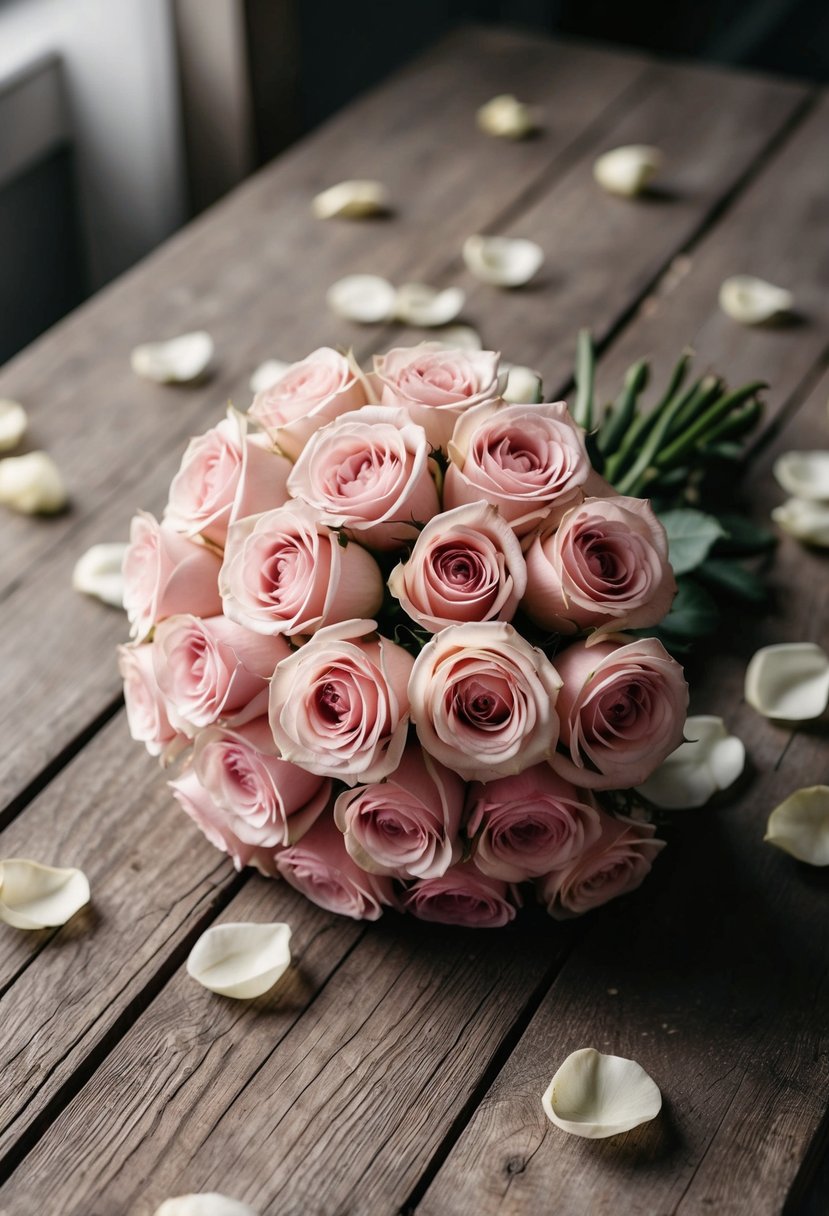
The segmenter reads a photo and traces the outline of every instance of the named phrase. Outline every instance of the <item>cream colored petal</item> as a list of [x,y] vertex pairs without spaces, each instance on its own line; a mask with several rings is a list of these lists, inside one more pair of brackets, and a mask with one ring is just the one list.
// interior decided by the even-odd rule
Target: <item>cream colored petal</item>
[[538,123],[533,110],[509,93],[495,96],[477,110],[477,123],[481,130],[492,136],[517,140],[525,138],[538,130]]
[[538,271],[544,260],[544,252],[535,242],[522,238],[513,238],[493,236],[473,235],[465,240],[462,252],[464,261],[469,271],[483,282],[502,287],[515,287],[528,283]]
[[52,458],[44,451],[34,451],[18,457],[8,457],[0,460],[0,503],[22,513],[29,514],[54,514],[63,509],[68,501],[66,489],[60,471]]
[[250,378],[249,385],[251,391],[255,394],[273,386],[285,373],[292,364],[272,359],[263,362],[255,369]]
[[134,372],[141,377],[160,383],[185,383],[197,380],[207,371],[214,354],[214,344],[210,334],[204,331],[195,331],[164,341],[143,344],[134,348],[131,355],[131,365]]
[[629,145],[619,147],[603,154],[596,160],[593,170],[595,180],[607,191],[614,194],[629,197],[633,197],[643,192],[660,168],[662,163],[662,154],[656,147],[645,145]]
[[764,647],[754,654],[747,667],[745,679],[745,696],[748,703],[762,714],[770,718],[789,721],[809,720],[821,716],[829,703],[829,657],[821,647],[812,643],[785,643]]
[[395,310],[396,292],[390,282],[378,276],[367,274],[355,274],[344,277],[333,284],[328,290],[326,298],[330,308],[336,313],[346,319],[366,324],[392,320]]
[[452,287],[441,290],[419,283],[406,283],[397,290],[395,304],[395,315],[402,323],[426,328],[447,325],[459,315],[464,305],[465,294],[460,288]]
[[829,451],[814,450],[802,452],[792,451],[784,453],[774,462],[773,471],[778,482],[785,491],[796,498],[829,502]]
[[798,498],[790,498],[771,512],[772,519],[788,534],[805,543],[821,547],[829,547],[829,504]]
[[741,776],[745,766],[745,749],[741,740],[730,734],[721,718],[707,715],[698,715],[687,718],[684,734],[686,739],[638,789],[650,801],[661,807],[676,809],[702,806],[717,792],[728,788]]
[[568,1133],[587,1138],[603,1138],[623,1133],[654,1118],[660,1112],[662,1099],[658,1087],[639,1064],[629,1059],[601,1053],[593,1048],[584,1048],[571,1053],[558,1069],[542,1099],[543,1108],[548,1118],[557,1126]]
[[191,951],[187,963],[187,970],[190,976],[208,989],[221,995],[241,999],[255,998],[269,990],[283,975],[291,961],[290,946],[291,930],[287,924],[228,923],[212,926],[199,939]]
[[518,365],[509,365],[506,384],[501,395],[505,401],[518,404],[529,404],[542,402],[542,379],[539,373],[530,368]]
[[471,326],[459,324],[461,325],[450,325],[440,330],[436,337],[445,349],[476,350],[483,350],[483,341],[479,333]]
[[73,576],[73,588],[80,592],[97,598],[114,607],[122,608],[124,583],[122,571],[123,561],[128,545],[121,542],[95,544],[83,554],[74,567]]
[[0,862],[0,920],[17,928],[31,930],[60,926],[70,920],[90,899],[89,883],[82,871],[72,868],[56,868],[26,859],[5,859]]
[[773,810],[768,820],[765,840],[800,860],[815,866],[829,866],[829,785],[818,785],[797,790]]
[[720,308],[733,319],[747,325],[757,325],[773,321],[790,312],[795,304],[792,293],[756,277],[745,275],[737,275],[727,278],[721,285],[719,295]]
[[316,195],[312,202],[312,209],[317,218],[326,219],[337,217],[355,219],[365,218],[388,212],[390,208],[390,199],[387,191],[381,182],[374,180],[346,180],[331,187]]
[[257,1216],[256,1212],[248,1205],[215,1192],[208,1193],[194,1193],[167,1199],[156,1209],[154,1216]]
[[22,405],[15,401],[7,399],[0,399],[0,451],[9,451],[14,449],[22,439],[27,427],[27,418],[26,413]]

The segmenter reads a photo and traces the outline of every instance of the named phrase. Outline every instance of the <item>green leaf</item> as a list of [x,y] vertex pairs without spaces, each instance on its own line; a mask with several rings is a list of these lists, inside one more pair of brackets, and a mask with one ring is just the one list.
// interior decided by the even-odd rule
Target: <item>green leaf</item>
[[667,634],[689,639],[708,636],[717,630],[720,620],[720,615],[715,601],[708,591],[693,579],[681,579],[678,584],[678,592],[670,612],[660,624],[660,629]]
[[715,589],[719,590],[752,604],[761,605],[767,600],[767,589],[761,576],[747,569],[734,560],[709,558],[698,567],[696,574]]
[[693,509],[680,508],[662,513],[660,519],[667,532],[669,547],[669,559],[677,576],[691,571],[704,561],[714,543],[726,534],[719,521],[714,517]]

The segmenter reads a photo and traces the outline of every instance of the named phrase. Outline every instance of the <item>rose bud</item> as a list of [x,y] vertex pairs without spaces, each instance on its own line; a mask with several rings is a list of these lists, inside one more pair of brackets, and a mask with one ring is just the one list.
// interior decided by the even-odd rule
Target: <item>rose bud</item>
[[179,734],[171,724],[167,715],[166,705],[155,675],[152,645],[120,645],[118,649],[118,661],[119,671],[124,682],[124,695],[128,726],[132,738],[143,743],[151,756],[162,756],[162,764],[172,759],[180,748],[188,745],[187,737]]
[[244,421],[235,416],[226,418],[216,426],[190,441],[171,485],[164,517],[165,523],[177,531],[192,535],[200,534],[217,545],[223,546],[228,527],[233,520],[262,512],[281,505],[288,499],[286,484],[292,466],[286,458],[271,451],[269,439],[263,435],[245,435]]
[[407,892],[403,901],[404,908],[422,920],[472,928],[499,928],[513,920],[517,909],[510,897],[511,893],[507,883],[483,874],[469,863],[454,866],[441,876],[418,881]]
[[489,876],[512,882],[521,882],[570,863],[598,838],[600,831],[599,812],[579,790],[552,771],[548,764],[542,762],[519,775],[504,777],[486,784],[475,783],[469,789],[467,835],[475,840],[473,859],[475,866]]
[[331,782],[279,759],[267,719],[260,717],[233,730],[217,727],[206,728],[196,736],[193,763],[195,773],[218,807],[226,813],[226,821],[236,837],[245,843],[270,849],[298,841],[328,806],[331,793]]
[[647,501],[619,496],[612,498],[590,498],[567,512],[555,533],[535,539],[526,554],[528,582],[522,609],[540,626],[562,634],[573,633],[591,626],[600,626],[599,633],[654,625],[667,614],[677,589],[669,559],[666,533]]
[[581,502],[591,470],[582,429],[573,421],[564,402],[523,405],[483,404],[460,417],[449,445],[450,463],[446,471],[443,493],[443,507],[451,508],[483,499],[495,505],[520,538],[556,512]]
[[400,563],[391,573],[388,586],[410,617],[431,632],[437,632],[448,625],[472,621],[511,620],[526,586],[526,568],[520,545],[513,531],[495,508],[483,501],[443,513],[433,518],[421,532],[407,561]]
[[343,837],[330,815],[321,816],[299,843],[281,852],[276,860],[279,873],[286,881],[317,905],[329,911],[356,919],[377,920],[382,913],[382,906],[394,904],[393,880],[363,871],[348,854]]
[[445,628],[422,649],[415,663],[408,686],[411,711],[423,749],[468,780],[484,781],[519,772],[553,755],[559,731],[556,699],[561,683],[558,673],[543,653],[530,645],[509,624],[494,622],[475,623]]
[[465,790],[460,778],[433,759],[416,744],[410,744],[404,752],[399,766],[384,782],[356,787],[341,794],[334,806],[335,823],[344,834],[347,850],[360,867],[371,872],[399,877],[431,878],[439,876],[461,858],[462,850],[459,833]]
[[231,820],[227,813],[217,806],[208,792],[201,784],[193,769],[189,768],[178,779],[167,782],[176,800],[213,846],[229,856],[238,871],[249,865],[255,868],[264,876],[272,878],[279,877],[276,863],[277,849],[258,848],[239,839],[230,825]]
[[550,915],[559,920],[580,915],[638,887],[650,871],[654,859],[664,846],[664,842],[654,838],[655,827],[650,824],[612,816],[600,811],[601,835],[583,854],[573,858],[568,864],[552,872],[538,882],[539,900],[545,904]]
[[688,701],[688,689],[681,666],[671,658],[657,639],[603,641],[591,647],[584,642],[575,643],[557,655],[556,664],[563,683],[557,705],[561,723],[560,750],[549,761],[555,770],[568,780],[591,789],[625,789],[641,784],[682,741]]
[[262,634],[309,634],[326,625],[377,613],[383,600],[383,576],[371,555],[353,541],[342,547],[336,534],[317,519],[316,512],[304,502],[292,501],[272,511],[237,521],[230,527],[219,581],[225,616],[249,629]]
[[148,513],[140,512],[131,520],[130,541],[123,560],[124,606],[131,625],[131,636],[139,641],[146,637],[154,625],[170,616],[185,613],[209,617],[222,611],[218,587],[218,575],[222,560],[206,546],[181,535],[169,527],[160,524]]
[[329,347],[321,347],[302,360],[293,364],[271,385],[256,394],[249,412],[264,428],[279,447],[291,460],[296,460],[309,437],[321,427],[346,412],[356,410],[367,402],[365,386],[353,361]]
[[270,685],[270,723],[281,757],[320,775],[338,778],[348,785],[380,781],[398,767],[406,741],[409,713],[407,684],[413,661],[409,653],[389,640],[375,635],[375,621],[353,620],[321,629],[313,638],[278,665]]
[[289,493],[313,506],[321,522],[333,528],[344,528],[357,540],[371,548],[393,550],[416,538],[418,529],[413,524],[426,522],[440,510],[429,455],[429,447],[424,430],[413,423],[403,408],[366,406],[324,427],[312,436],[288,479]]

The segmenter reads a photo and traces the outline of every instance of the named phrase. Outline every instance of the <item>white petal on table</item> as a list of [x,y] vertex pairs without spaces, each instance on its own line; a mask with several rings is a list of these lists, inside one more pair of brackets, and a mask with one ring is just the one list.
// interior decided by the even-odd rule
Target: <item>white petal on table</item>
[[819,645],[804,642],[771,645],[760,649],[754,654],[747,667],[745,679],[745,697],[749,704],[763,715],[773,719],[789,721],[804,721],[820,717],[829,703],[829,657]]
[[214,345],[212,337],[205,331],[195,331],[168,340],[142,344],[134,348],[131,355],[131,365],[134,372],[140,376],[158,383],[184,383],[196,381],[206,373],[213,359]]
[[796,790],[770,814],[764,839],[797,859],[816,866],[829,866],[829,785],[819,785]]
[[773,468],[774,475],[781,486],[788,494],[800,499],[829,502],[829,451],[814,450],[805,452],[791,451],[782,454],[775,462]]
[[257,1216],[256,1212],[248,1205],[215,1192],[193,1193],[167,1199],[157,1208],[154,1216]]
[[734,320],[746,325],[760,325],[778,320],[791,312],[794,306],[794,298],[791,292],[754,276],[744,275],[735,275],[724,280],[719,290],[719,301],[721,309]]
[[256,394],[274,385],[285,373],[291,367],[291,363],[271,359],[263,362],[255,369],[250,378],[249,385],[251,391]]
[[398,288],[395,301],[395,314],[398,320],[413,326],[428,328],[447,325],[459,315],[465,302],[465,294],[462,289],[455,287],[439,289],[420,283],[407,283]]
[[27,859],[13,858],[0,861],[0,920],[16,928],[30,930],[62,926],[91,900],[89,883],[82,871],[74,868],[56,868]]
[[801,542],[819,547],[829,547],[829,504],[795,497],[787,499],[784,503],[772,510],[771,516],[781,529]]
[[0,503],[23,514],[55,514],[66,506],[68,499],[66,488],[60,471],[51,456],[41,450],[14,457],[6,457],[0,461]]
[[654,1118],[661,1110],[661,1093],[652,1079],[638,1063],[625,1058],[601,1053],[593,1048],[583,1048],[570,1054],[559,1068],[542,1098],[542,1105],[546,1115],[556,1126],[568,1133],[587,1138],[604,1138],[623,1133]]
[[111,606],[123,609],[124,580],[122,570],[124,557],[129,545],[122,542],[110,542],[94,545],[83,554],[74,567],[72,583],[75,590],[94,597]]
[[379,323],[393,319],[397,293],[391,283],[379,276],[368,274],[353,274],[340,279],[329,288],[326,297],[329,307],[343,318],[365,324]]
[[685,727],[685,740],[638,789],[641,794],[658,806],[671,809],[702,807],[715,793],[729,788],[741,776],[745,766],[745,748],[741,740],[730,734],[721,718],[709,715],[697,715],[688,717]]
[[191,951],[187,963],[188,974],[205,987],[218,994],[237,999],[252,999],[265,993],[278,981],[290,965],[291,958],[290,947],[291,930],[287,924],[228,923],[212,926],[200,937]]
[[461,324],[457,325],[449,325],[439,331],[435,336],[443,348],[473,351],[483,349],[483,341],[479,333],[472,326]]
[[531,239],[476,235],[467,238],[464,243],[462,253],[464,261],[469,271],[482,281],[494,285],[507,288],[521,286],[530,281],[539,270],[544,260],[544,251]]
[[320,219],[340,218],[357,219],[367,218],[386,213],[390,210],[390,200],[387,190],[380,181],[367,179],[354,179],[340,182],[316,195],[312,202],[313,213]]
[[531,108],[511,94],[502,94],[494,97],[477,110],[477,123],[481,130],[494,137],[518,140],[525,138],[537,131],[539,125],[534,112]]
[[540,374],[533,369],[519,365],[509,365],[507,373],[506,383],[502,393],[503,400],[510,403],[523,404],[529,404],[540,403],[542,399],[542,379]]
[[635,197],[645,190],[661,166],[663,157],[659,149],[648,145],[628,145],[616,148],[603,154],[596,160],[593,170],[595,181],[610,193],[627,197]]
[[11,451],[19,444],[25,433],[27,426],[27,417],[23,406],[18,402],[8,399],[0,399],[0,451]]

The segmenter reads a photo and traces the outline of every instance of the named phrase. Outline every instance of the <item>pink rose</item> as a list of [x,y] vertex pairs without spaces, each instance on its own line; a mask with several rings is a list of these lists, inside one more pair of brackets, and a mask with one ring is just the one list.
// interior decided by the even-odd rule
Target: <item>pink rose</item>
[[318,521],[314,509],[296,500],[274,510],[238,521],[230,526],[220,577],[220,586],[225,615],[248,629],[265,634],[309,634],[323,626],[344,620],[371,615],[379,610],[383,597],[383,577],[371,554],[354,542],[341,546],[335,533]]
[[601,834],[599,811],[576,788],[553,772],[547,764],[541,763],[515,776],[504,777],[484,785],[475,783],[469,790],[467,834],[475,840],[474,863],[484,874],[511,882],[521,882],[567,865],[579,857]]
[[527,405],[484,404],[465,414],[458,422],[449,445],[450,464],[447,468],[443,492],[444,508],[451,508],[483,498],[497,507],[519,536],[525,535],[555,512],[580,502],[591,468],[584,441],[584,434],[571,417],[564,402]]
[[371,872],[398,877],[430,878],[440,876],[461,857],[462,849],[459,833],[465,790],[460,778],[423,752],[416,744],[410,744],[404,752],[399,766],[385,781],[344,791],[336,801],[334,811],[335,822],[344,835],[347,850],[360,867]]
[[418,536],[412,521],[426,522],[440,510],[429,454],[429,446],[424,430],[413,423],[404,408],[366,406],[327,425],[312,436],[287,480],[290,493],[312,505],[322,523],[334,528],[343,528],[368,547],[387,551],[400,547]]
[[409,708],[406,684],[414,661],[405,650],[375,633],[375,621],[351,620],[319,630],[312,639],[278,665],[270,685],[270,724],[282,757],[320,775],[334,777],[349,785],[379,781],[397,768],[406,742]]
[[198,729],[212,725],[220,719],[238,725],[263,713],[267,709],[268,682],[278,663],[290,653],[288,643],[281,637],[265,637],[251,632],[221,616],[200,619],[190,614],[170,617],[158,627],[153,645],[155,675],[166,702],[170,719],[177,728],[192,737]]
[[669,656],[657,639],[616,639],[589,646],[584,642],[574,643],[555,658],[562,684],[557,706],[561,722],[560,750],[550,761],[554,769],[568,780],[591,789],[628,788],[641,784],[682,741],[688,701],[688,689],[681,666]]
[[278,877],[276,858],[278,850],[256,847],[239,839],[231,828],[228,815],[216,805],[191,768],[178,778],[168,783],[175,799],[203,833],[212,846],[229,855],[236,869],[240,870],[246,866],[252,866],[266,877]]
[[189,611],[198,615],[212,615],[221,611],[221,600],[218,588],[220,558],[204,545],[180,535],[169,527],[159,525],[152,515],[140,511],[131,521],[130,540],[123,562],[124,592],[124,607],[131,625],[131,636],[138,640],[144,639],[156,623],[170,616]]
[[449,511],[434,517],[421,532],[408,559],[394,568],[389,579],[389,588],[411,618],[430,631],[436,632],[448,625],[473,621],[511,620],[526,587],[526,568],[520,545],[512,530],[495,508],[483,501]]
[[411,348],[396,348],[374,359],[375,373],[383,385],[381,402],[390,405],[403,404],[415,422],[423,428],[433,448],[446,448],[458,418],[473,406],[500,398],[505,377],[499,377],[499,354],[491,351],[470,351],[445,348],[438,343],[425,343]]
[[313,902],[326,910],[356,919],[377,920],[381,914],[383,905],[394,904],[392,879],[364,872],[348,855],[343,837],[330,815],[323,815],[302,840],[279,854],[277,865],[282,877]]
[[118,660],[119,670],[124,683],[124,695],[128,726],[132,738],[143,743],[151,756],[163,756],[163,762],[169,760],[180,750],[179,744],[187,745],[186,737],[182,737],[171,724],[167,715],[166,705],[155,676],[152,645],[123,645],[118,647]]
[[555,707],[561,680],[549,660],[520,636],[509,624],[494,622],[474,623],[445,628],[421,650],[408,681],[411,712],[421,743],[430,754],[467,779],[485,781],[521,771],[552,755],[560,728]]
[[510,897],[511,893],[507,883],[483,874],[470,864],[455,865],[440,877],[424,879],[415,883],[406,894],[403,902],[406,909],[422,920],[472,928],[497,928],[505,925],[515,918],[516,908]]
[[265,435],[245,436],[243,423],[236,417],[229,417],[202,435],[191,440],[184,454],[180,467],[171,484],[164,520],[175,530],[192,535],[199,534],[222,547],[231,521],[281,506],[288,497],[286,485],[292,465],[286,458],[271,451],[269,441]]
[[531,619],[543,627],[559,633],[573,633],[591,626],[601,626],[591,639],[591,643],[607,631],[654,625],[667,614],[676,591],[676,584],[668,558],[668,544],[664,529],[646,500],[620,496],[611,498],[591,498],[566,512],[555,534],[535,538],[527,553],[528,586],[522,607]]
[[364,384],[351,360],[329,347],[321,347],[302,360],[291,365],[276,382],[256,395],[248,414],[258,420],[285,454],[295,460],[312,434],[321,427],[346,412],[358,409],[367,402]]
[[664,842],[654,838],[655,829],[653,825],[622,818],[616,818],[601,812],[601,835],[593,845],[566,865],[550,873],[538,883],[539,898],[547,907],[549,914],[557,919],[565,919],[580,915],[638,887],[650,871],[654,859],[664,846]]
[[217,806],[225,812],[227,824],[237,838],[245,843],[270,849],[298,841],[327,807],[331,793],[331,782],[307,772],[278,758],[267,718],[260,717],[233,730],[217,727],[206,728],[196,736],[193,763],[196,775]]

